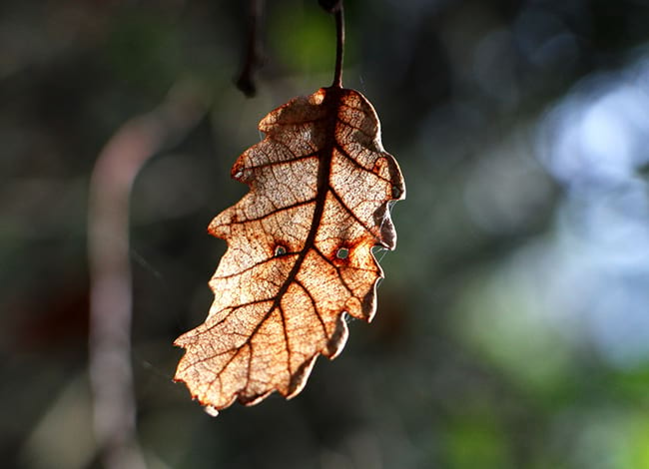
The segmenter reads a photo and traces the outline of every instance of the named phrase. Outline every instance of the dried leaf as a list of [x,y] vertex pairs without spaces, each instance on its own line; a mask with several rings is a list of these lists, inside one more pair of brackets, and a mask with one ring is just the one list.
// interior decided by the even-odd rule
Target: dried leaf
[[232,177],[250,186],[250,192],[237,203],[217,216],[209,226],[210,233],[227,241],[228,248],[210,282],[215,298],[205,323],[177,338],[174,344],[187,349],[177,368],[175,380],[185,382],[193,396],[213,413],[230,405],[235,399],[246,405],[255,404],[276,390],[289,399],[301,391],[319,354],[333,359],[343,349],[348,333],[344,314],[370,322],[376,310],[376,286],[383,273],[372,253],[373,246],[395,249],[396,233],[389,214],[390,202],[405,198],[405,186],[398,164],[382,147],[379,121],[371,104],[357,91],[333,87],[320,89],[311,96],[295,98],[267,115],[258,126],[267,138],[242,154],[232,169]]

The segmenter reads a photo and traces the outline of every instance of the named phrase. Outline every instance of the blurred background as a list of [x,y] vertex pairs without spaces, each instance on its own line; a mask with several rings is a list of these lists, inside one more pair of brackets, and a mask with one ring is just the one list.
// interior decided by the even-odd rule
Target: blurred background
[[[244,149],[260,140],[257,123],[267,112],[291,98],[331,84],[335,46],[333,20],[312,0],[269,1],[261,18],[264,65],[257,75],[258,95],[249,100],[233,86],[246,48],[248,4],[235,1],[3,1],[0,14],[0,467],[82,469],[103,467],[92,430],[88,356],[89,281],[87,227],[90,175],[99,154],[127,122],[165,110],[168,119],[180,121],[139,172],[131,193],[130,242],[133,294],[132,362],[137,409],[137,436],[148,468],[316,468],[320,469],[465,468],[649,469],[649,3],[645,0],[383,0],[346,2],[347,38],[345,85],[365,93],[382,120],[384,146],[399,159],[407,184],[407,199],[392,210],[400,241],[395,253],[378,254],[387,277],[379,287],[379,310],[373,325],[352,321],[348,347],[334,363],[320,358],[304,391],[289,403],[277,395],[250,409],[235,404],[213,420],[190,398],[185,386],[170,381],[182,352],[171,344],[178,335],[203,321],[213,298],[207,285],[226,244],[205,234],[210,219],[240,198],[247,188],[228,177],[230,166]],[[174,101],[191,95],[190,119]]]

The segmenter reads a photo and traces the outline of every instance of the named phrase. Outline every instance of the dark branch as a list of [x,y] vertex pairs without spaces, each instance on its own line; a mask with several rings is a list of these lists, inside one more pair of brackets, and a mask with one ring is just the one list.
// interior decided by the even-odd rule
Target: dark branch
[[322,8],[329,13],[333,14],[337,11],[342,8],[342,0],[318,0],[319,3]]
[[254,76],[256,72],[260,67],[262,62],[262,55],[259,37],[259,25],[262,8],[262,0],[250,0],[249,19],[248,40],[244,59],[241,72],[236,81],[236,85],[239,90],[243,92],[245,96],[252,97],[256,95],[256,88]]

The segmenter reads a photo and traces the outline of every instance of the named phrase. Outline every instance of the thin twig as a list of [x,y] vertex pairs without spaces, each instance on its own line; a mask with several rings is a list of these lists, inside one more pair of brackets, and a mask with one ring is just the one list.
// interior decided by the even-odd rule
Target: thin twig
[[262,58],[261,44],[259,38],[259,26],[263,3],[262,0],[250,0],[248,34],[246,51],[241,73],[236,81],[236,85],[239,90],[243,92],[246,97],[253,97],[256,93],[255,74],[257,70],[261,66]]
[[93,399],[93,419],[96,438],[105,469],[144,469],[146,465],[137,442],[135,416],[136,412],[131,361],[131,328],[132,306],[131,273],[129,258],[129,201],[132,184],[136,176],[147,160],[163,148],[170,138],[186,132],[196,122],[200,112],[194,89],[181,89],[181,93],[171,93],[166,102],[150,113],[133,119],[122,126],[106,145],[98,157],[91,177],[88,213],[88,251],[91,282],[90,295],[89,370]]

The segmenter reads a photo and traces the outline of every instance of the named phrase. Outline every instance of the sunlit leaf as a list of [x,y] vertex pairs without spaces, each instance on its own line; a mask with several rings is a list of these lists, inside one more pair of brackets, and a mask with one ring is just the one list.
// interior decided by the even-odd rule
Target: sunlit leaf
[[175,344],[187,350],[179,364],[175,379],[186,383],[192,395],[213,412],[228,406],[235,400],[248,405],[256,403],[275,390],[290,399],[301,391],[319,354],[334,358],[343,349],[348,333],[344,314],[370,322],[376,310],[376,284],[383,274],[371,251],[376,245],[392,250],[396,244],[396,235],[389,211],[391,202],[405,197],[405,186],[398,164],[381,146],[379,120],[371,104],[356,91],[334,87],[320,89],[311,96],[295,98],[267,115],[258,126],[267,138],[242,154],[232,169],[232,177],[250,186],[250,192],[237,203],[217,216],[209,226],[210,233],[227,241],[228,247],[210,283],[215,297],[206,322],[176,339]]

